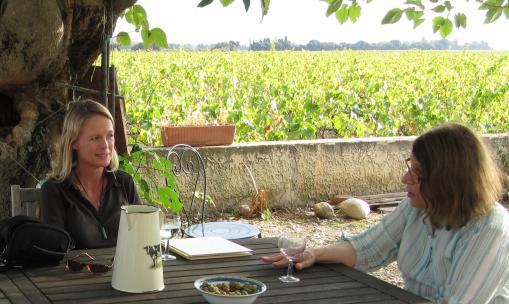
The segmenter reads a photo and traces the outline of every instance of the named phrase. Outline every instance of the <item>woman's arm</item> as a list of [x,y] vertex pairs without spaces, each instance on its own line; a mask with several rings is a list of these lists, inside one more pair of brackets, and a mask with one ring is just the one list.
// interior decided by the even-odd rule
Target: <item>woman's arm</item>
[[[315,262],[326,263],[341,263],[346,265],[352,267],[356,264],[356,252],[352,245],[348,241],[344,241],[329,246],[316,248],[309,248],[299,257],[295,261],[295,266],[298,270],[312,266]],[[276,267],[287,267],[288,260],[281,254],[273,256],[266,256],[262,257],[262,262],[271,263]]]

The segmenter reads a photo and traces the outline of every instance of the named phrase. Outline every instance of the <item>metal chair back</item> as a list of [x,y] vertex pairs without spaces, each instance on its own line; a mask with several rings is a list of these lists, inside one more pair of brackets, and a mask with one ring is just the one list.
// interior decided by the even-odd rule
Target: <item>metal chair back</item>
[[[233,239],[250,238],[262,235],[256,226],[244,223],[232,222],[204,222],[207,202],[207,182],[204,159],[196,149],[186,144],[179,144],[172,147],[167,154],[167,159],[173,163],[173,174],[178,178],[177,185],[187,185],[187,187],[183,187],[176,189],[179,193],[180,198],[183,204],[183,213],[185,214],[187,227],[182,230],[185,236],[192,237],[217,236],[227,239]],[[168,180],[165,181],[169,187]],[[194,213],[198,210],[198,214]]]
[[[183,205],[182,209],[185,216],[185,220],[188,228],[197,223],[203,224],[206,211],[206,201],[207,181],[204,161],[201,155],[194,147],[184,144],[179,144],[172,147],[167,153],[166,158],[172,162],[173,166],[173,173],[177,179],[177,185],[180,185],[179,189],[175,189],[179,192],[180,199]],[[201,235],[204,235],[203,230]],[[168,186],[168,179],[166,183]]]
[[11,185],[11,211],[12,216],[19,215],[26,215],[30,216],[39,217],[39,203],[41,199],[41,189],[37,188],[23,188],[18,185]]

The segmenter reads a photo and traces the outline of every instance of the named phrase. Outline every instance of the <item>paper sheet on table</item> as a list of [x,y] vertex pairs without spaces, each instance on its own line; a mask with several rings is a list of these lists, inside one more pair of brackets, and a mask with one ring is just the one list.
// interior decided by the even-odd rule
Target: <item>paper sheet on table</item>
[[189,260],[221,258],[230,257],[247,256],[252,254],[250,249],[220,237],[202,237],[198,238],[169,239],[169,247],[171,251]]

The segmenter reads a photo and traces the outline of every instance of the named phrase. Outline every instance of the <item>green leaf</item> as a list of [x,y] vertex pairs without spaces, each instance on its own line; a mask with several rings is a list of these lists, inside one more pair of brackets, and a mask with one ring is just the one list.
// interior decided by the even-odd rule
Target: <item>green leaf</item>
[[506,19],[509,19],[509,6],[504,9],[504,13],[506,17]]
[[141,35],[143,42],[145,50],[146,49],[150,48],[152,44],[152,42],[150,38],[150,32],[147,30],[145,29],[141,31]]
[[246,12],[249,10],[250,4],[250,0],[243,0],[244,5]]
[[497,20],[501,15],[503,11],[503,8],[496,8],[494,9],[489,9],[486,14],[486,18],[484,22],[487,23],[491,23]]
[[262,8],[262,13],[264,17],[268,12],[270,4],[270,0],[260,0]]
[[397,8],[394,8],[387,12],[387,13],[382,20],[382,24],[392,24],[398,22],[401,18],[403,12],[401,9]]
[[421,0],[408,0],[404,3],[407,4],[414,5],[418,7],[423,10],[425,9],[424,5],[422,4]]
[[150,193],[149,186],[146,180],[142,178],[143,179],[141,179],[139,184],[142,191],[148,193],[146,192]]
[[434,33],[435,33],[440,30],[440,28],[443,23],[444,18],[440,16],[438,16],[434,18],[432,22],[433,32]]
[[445,1],[444,4],[447,10],[449,11],[453,8],[451,2],[449,1]]
[[402,10],[404,11],[406,16],[409,21],[411,21],[415,18],[415,14],[416,12],[414,8],[410,8]]
[[142,6],[138,5],[135,5],[126,10],[124,15],[126,19],[127,22],[134,25],[136,31],[140,31],[139,30],[144,24],[148,24],[147,15],[145,10]]
[[457,13],[455,16],[455,24],[456,28],[460,28],[461,27],[466,28],[467,20],[467,16],[465,14],[461,13]]
[[348,19],[349,18],[348,9],[347,5],[343,5],[340,9],[336,11],[336,19],[338,20],[340,24],[344,24]]
[[432,11],[439,13],[441,13],[445,11],[446,7],[443,5],[439,5],[437,6],[433,8],[432,7]]
[[349,16],[352,23],[356,23],[361,14],[361,8],[355,1],[350,7],[348,11]]
[[224,7],[225,7],[231,4],[234,0],[220,0],[220,1]]
[[332,14],[336,12],[340,7],[342,3],[342,0],[335,0],[330,3],[328,8],[326,12],[326,17],[328,17]]
[[215,0],[204,0],[200,1],[200,2],[197,7],[204,7],[212,3]]
[[414,24],[413,28],[415,29],[416,28],[426,20],[423,19],[414,19],[413,22],[414,20]]
[[153,28],[150,32],[150,37],[151,41],[155,43],[158,47],[163,48],[167,48],[168,46],[167,38],[165,33],[162,29],[158,28]]
[[125,46],[129,46],[131,44],[131,40],[129,34],[126,32],[119,32],[116,37],[116,41],[120,44]]
[[440,27],[440,33],[442,38],[445,38],[452,32],[453,28],[453,23],[448,19],[444,19],[444,20],[441,26]]

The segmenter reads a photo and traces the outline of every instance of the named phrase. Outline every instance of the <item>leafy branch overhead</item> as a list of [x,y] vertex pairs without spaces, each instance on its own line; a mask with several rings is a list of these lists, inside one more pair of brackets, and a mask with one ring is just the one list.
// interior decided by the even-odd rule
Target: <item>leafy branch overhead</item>
[[[467,28],[467,15],[455,7],[452,0],[406,0],[403,7],[396,7],[389,10],[381,21],[382,24],[393,24],[399,22],[403,16],[413,23],[414,29],[422,24],[427,17],[432,17],[432,29],[434,33],[440,32],[442,39],[451,34],[454,28]],[[165,32],[159,28],[150,28],[145,9],[139,5],[133,5],[124,11],[121,17],[134,26],[136,32],[140,32],[145,48],[149,48],[154,44],[162,48],[166,48],[168,44]],[[343,24],[349,21],[355,24],[361,15],[362,8],[374,0],[319,0],[328,4],[325,14],[327,18],[334,14],[339,23]],[[509,20],[509,0],[475,0],[479,5],[479,10],[486,11],[485,23],[491,23],[497,20],[503,15]],[[123,45],[131,45],[131,39],[128,32],[119,32],[116,41]],[[262,10],[262,18],[269,12],[270,0],[259,0]],[[205,7],[211,4],[215,0],[199,0],[198,7]],[[218,0],[225,7],[231,4],[236,0]],[[246,11],[251,7],[251,0],[242,0]]]
[[[467,24],[467,15],[456,9],[452,1],[446,0],[430,0],[426,1],[420,0],[406,0],[402,8],[397,7],[389,10],[385,15],[381,22],[383,24],[393,24],[398,22],[404,16],[413,23],[414,29],[425,21],[425,17],[431,15],[435,17],[432,20],[432,28],[434,33],[439,32],[442,38],[447,37],[453,30],[454,26],[457,28],[466,28]],[[342,24],[349,20],[355,23],[358,19],[361,13],[361,8],[357,0],[321,0],[328,3],[328,7],[326,13],[327,18],[334,13],[338,21]],[[485,23],[491,23],[497,20],[503,13],[508,20],[509,18],[509,0],[476,0],[479,4],[479,10],[486,10],[486,14]],[[364,0],[368,4],[373,0]]]

